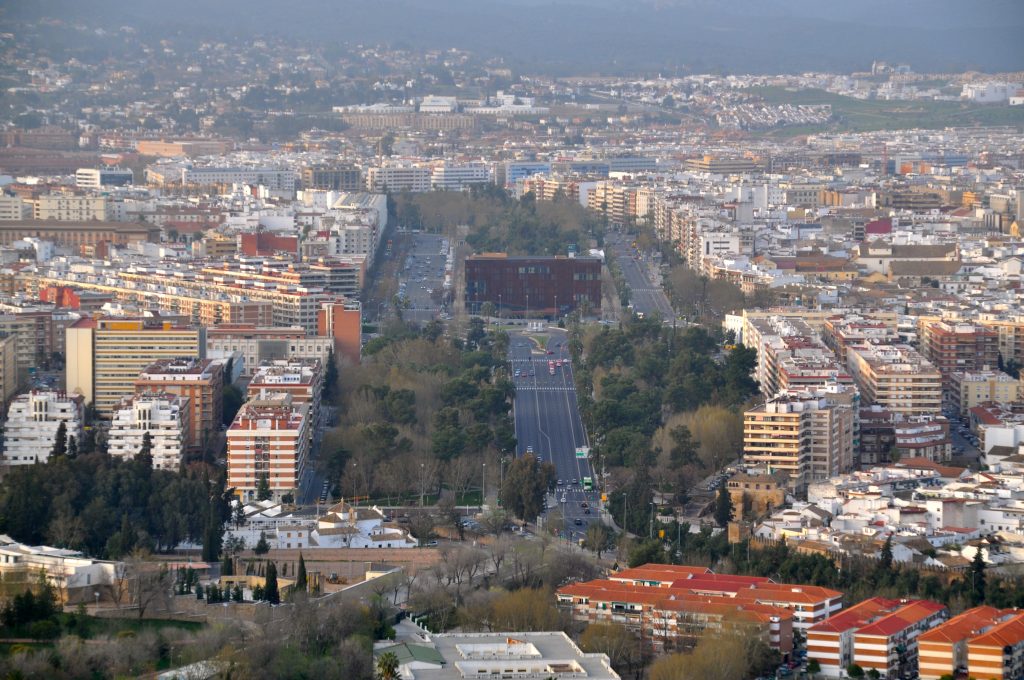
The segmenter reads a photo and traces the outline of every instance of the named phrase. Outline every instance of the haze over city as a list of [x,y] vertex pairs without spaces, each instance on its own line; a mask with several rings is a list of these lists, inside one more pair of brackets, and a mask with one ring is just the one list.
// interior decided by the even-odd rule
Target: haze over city
[[613,680],[1024,679],[1024,239],[1024,8],[1018,0],[933,1],[467,0],[140,2],[0,2],[0,676],[16,678],[301,678],[451,680],[480,677]]

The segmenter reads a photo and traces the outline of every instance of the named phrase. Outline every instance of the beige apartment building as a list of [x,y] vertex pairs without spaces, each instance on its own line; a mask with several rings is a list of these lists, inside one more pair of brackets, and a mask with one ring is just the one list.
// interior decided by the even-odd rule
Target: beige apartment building
[[18,390],[20,385],[20,381],[17,360],[17,347],[18,339],[12,335],[0,336],[0,408],[5,413],[11,400]]
[[104,221],[110,218],[106,199],[101,196],[96,196],[65,194],[51,194],[41,196],[35,200],[33,211],[33,219],[38,220],[71,221]]
[[850,386],[836,386],[838,392],[830,395],[825,389],[809,392],[783,393],[744,413],[744,462],[749,465],[766,468],[770,473],[781,472],[788,474],[792,488],[800,489],[810,482],[819,481],[849,471],[853,467],[855,394]]
[[893,412],[908,414],[930,414],[941,413],[942,397],[942,375],[935,366],[908,345],[861,343],[849,346],[847,352],[848,366],[855,383],[860,390],[864,405],[878,404]]
[[1021,400],[1021,381],[998,370],[972,371],[956,371],[950,375],[950,402],[958,411],[961,416],[967,416],[970,409],[982,403],[990,401],[1007,404]]
[[85,404],[92,404],[100,417],[109,418],[122,399],[135,393],[135,383],[146,368],[158,360],[185,358],[199,358],[205,347],[204,330],[177,326],[159,317],[129,318],[83,319],[70,326],[66,333],[66,383],[69,394],[78,393],[83,396]]

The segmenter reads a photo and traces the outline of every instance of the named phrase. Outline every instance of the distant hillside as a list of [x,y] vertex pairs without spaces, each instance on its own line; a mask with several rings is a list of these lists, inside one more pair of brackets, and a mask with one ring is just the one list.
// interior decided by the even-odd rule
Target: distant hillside
[[1020,36],[1024,30],[1024,3],[1017,0],[717,0],[545,0],[300,0],[288,4],[269,0],[180,0],[170,5],[156,0],[91,0],[86,3],[62,0],[7,3],[0,11],[6,19],[60,17],[103,23],[110,27],[132,25],[170,33],[181,31],[200,36],[274,34],[329,44],[387,44],[421,48],[463,47],[482,55],[502,57],[513,66],[554,73],[695,72],[781,73],[813,70],[846,72],[868,68],[873,59],[908,62],[918,71],[1024,70]]

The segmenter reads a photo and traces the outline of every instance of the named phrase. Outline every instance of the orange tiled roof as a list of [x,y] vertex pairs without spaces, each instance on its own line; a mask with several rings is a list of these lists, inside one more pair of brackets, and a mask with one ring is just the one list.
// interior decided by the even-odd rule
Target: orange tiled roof
[[1012,618],[969,640],[969,646],[976,646],[997,647],[1014,646],[1024,640],[1024,611]]
[[966,611],[944,623],[920,635],[918,640],[928,642],[958,642],[971,636],[981,629],[986,628],[1003,619],[1011,610],[1001,610],[988,606],[979,606]]

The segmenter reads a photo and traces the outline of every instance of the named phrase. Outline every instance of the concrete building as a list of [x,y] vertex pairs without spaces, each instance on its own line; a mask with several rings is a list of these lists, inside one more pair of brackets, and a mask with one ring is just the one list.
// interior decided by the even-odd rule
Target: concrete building
[[848,347],[848,367],[860,392],[865,405],[878,404],[891,411],[907,414],[932,414],[941,412],[942,400],[942,375],[931,363],[908,345],[887,345],[868,343],[861,343]]
[[47,546],[31,546],[19,543],[7,535],[0,535],[0,578],[13,592],[20,585],[28,588],[38,583],[40,577],[45,577],[53,587],[62,604],[78,603],[85,604],[94,603],[97,591],[101,592],[105,601],[109,585],[115,582],[118,577],[124,575],[123,563],[96,560],[84,556],[81,552]]
[[807,629],[807,656],[820,662],[822,677],[846,678],[846,667],[855,663],[866,671],[876,669],[883,678],[900,677],[899,671],[913,669],[916,664],[918,635],[944,620],[947,614],[944,606],[934,602],[918,600],[892,600],[876,597],[861,602],[826,620]]
[[415,192],[425,192],[431,190],[433,173],[430,167],[407,164],[397,164],[367,168],[365,176],[365,183],[367,192],[380,193],[404,191]]
[[511,257],[502,253],[469,256],[465,262],[466,286],[464,300],[467,311],[479,315],[483,304],[490,302],[501,316],[561,316],[579,308],[587,309],[589,314],[599,311],[601,304],[601,259],[589,257]]
[[[242,356],[241,376],[251,376],[264,363],[279,360],[299,360],[316,359],[325,365],[335,344],[335,339],[321,335],[309,336],[303,328],[296,326],[282,327],[247,324],[222,324],[206,329],[206,349],[208,357],[225,360],[237,353]],[[361,327],[355,325],[357,333]]]
[[80,168],[75,172],[76,187],[86,189],[99,189],[106,186],[126,186],[134,183],[134,172],[130,169],[106,168]]
[[142,370],[134,384],[136,395],[155,393],[173,394],[187,399],[190,412],[185,447],[191,451],[201,451],[209,445],[213,436],[219,431],[222,423],[224,375],[224,366],[222,362],[210,359],[180,358],[156,361]]
[[4,435],[4,465],[32,464],[48,460],[56,440],[56,436],[61,423],[65,425],[68,442],[72,436],[78,441],[82,441],[83,411],[83,402],[81,398],[56,391],[32,391],[15,398],[8,410]]
[[205,347],[204,330],[182,327],[157,317],[138,318],[120,318],[82,319],[69,327],[66,333],[66,386],[70,393],[81,394],[85,404],[92,404],[100,417],[109,418],[122,398],[135,394],[135,382],[143,371],[155,362],[167,359],[199,359]]
[[272,191],[294,194],[299,180],[298,173],[292,170],[285,170],[269,168],[217,167],[193,167],[181,169],[180,179],[182,184],[203,186],[241,184],[246,185],[261,185]]
[[744,412],[744,442],[743,459],[746,464],[788,474],[791,489],[802,490],[807,484],[849,471],[854,463],[854,407],[831,400],[825,391],[781,393],[769,399],[762,405]]
[[951,388],[951,376],[953,372],[986,370],[997,365],[999,354],[999,335],[997,331],[983,326],[964,323],[954,323],[942,321],[924,324],[920,344],[923,356],[929,360],[942,374],[943,389],[948,393]]
[[247,399],[263,399],[267,394],[280,393],[289,393],[293,405],[305,404],[309,406],[309,414],[315,426],[319,415],[324,382],[324,364],[318,359],[297,360],[276,360],[264,363],[256,369],[247,387]]
[[445,163],[433,167],[431,174],[431,188],[436,191],[461,191],[473,185],[487,184],[492,182],[493,175],[491,167],[484,163],[473,163],[462,165]]
[[949,398],[951,403],[962,417],[966,417],[972,408],[986,402],[1011,403],[1021,400],[1021,381],[997,370],[983,370],[981,371],[954,371],[950,376]]
[[31,202],[25,200],[19,196],[11,196],[0,193],[0,222],[29,220],[32,219],[33,205]]
[[[336,356],[345,358],[354,365],[359,365],[361,358],[361,341],[362,333],[361,304],[353,299],[340,302],[325,302],[318,313],[317,328],[317,335],[321,338],[331,338],[333,342],[333,351]],[[326,365],[327,358],[322,359]]]
[[10,335],[0,336],[0,409],[6,412],[12,398],[20,388],[21,382],[17,361],[17,337]]
[[105,221],[110,218],[106,197],[99,196],[64,194],[47,194],[39,197],[34,203],[33,220],[71,222]]
[[1007,680],[1024,677],[1024,614],[1018,613],[968,640],[968,676],[978,678],[992,678],[996,680]]
[[304,167],[301,172],[301,181],[303,189],[310,189],[334,191],[359,192],[363,187],[361,172],[357,167],[321,164]]
[[512,677],[525,679],[566,680],[585,678],[589,680],[619,680],[620,676],[613,670],[608,656],[603,653],[584,653],[564,631],[548,632],[448,633],[427,636],[415,642],[379,643],[374,650],[375,656],[390,652],[398,658],[400,677],[404,680],[464,680],[468,678]]
[[270,393],[249,401],[242,406],[227,432],[227,486],[235,488],[241,500],[254,500],[260,477],[266,478],[274,500],[280,500],[283,495],[296,492],[307,462],[312,432],[309,406],[305,404],[293,404],[290,394]]
[[[984,639],[988,633],[1002,624],[1015,619],[1024,623],[1024,613],[1017,610],[1001,610],[987,605],[970,609],[938,626],[921,634],[918,638],[918,667],[921,680],[939,680],[944,676],[955,676],[960,669],[968,669],[968,676],[978,678],[999,678],[1016,676],[1003,674],[1007,669],[997,662],[1002,660],[1003,650],[999,650],[982,664],[983,644],[977,647],[975,668],[969,668],[968,652],[970,643],[976,639]],[[1024,642],[1021,629],[1016,638],[1016,645]]]
[[110,455],[128,459],[134,458],[141,451],[147,432],[151,439],[151,452],[153,468],[175,471],[180,469],[192,428],[191,419],[192,411],[187,397],[166,393],[145,393],[123,399],[113,414],[108,437],[108,450]]

